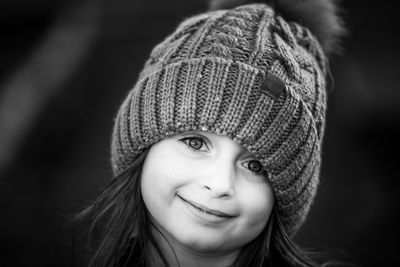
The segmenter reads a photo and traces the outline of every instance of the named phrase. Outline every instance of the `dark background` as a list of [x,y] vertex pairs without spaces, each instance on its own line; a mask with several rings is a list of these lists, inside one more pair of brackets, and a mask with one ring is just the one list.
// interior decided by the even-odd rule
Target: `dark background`
[[[0,266],[70,266],[72,254],[68,218],[97,195],[110,179],[109,148],[113,119],[122,100],[134,82],[152,47],[164,38],[182,19],[205,10],[205,1],[171,0],[98,1],[2,0],[0,6],[0,198]],[[338,249],[363,266],[394,266],[398,258],[398,222],[395,215],[399,214],[400,192],[398,164],[400,114],[399,63],[397,9],[390,5],[368,4],[368,0],[341,1],[345,11],[344,17],[351,34],[344,39],[342,56],[334,56],[331,61],[332,72],[335,78],[334,90],[329,95],[328,115],[323,155],[323,165],[319,192],[306,223],[295,238],[303,246],[327,249]]]

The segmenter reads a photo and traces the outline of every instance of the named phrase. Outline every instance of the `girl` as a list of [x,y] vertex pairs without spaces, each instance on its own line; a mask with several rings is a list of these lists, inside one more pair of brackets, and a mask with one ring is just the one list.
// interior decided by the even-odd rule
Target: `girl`
[[210,11],[187,19],[178,26],[177,30],[154,48],[135,86],[129,93],[119,110],[115,123],[112,141],[112,162],[115,178],[94,203],[77,217],[87,226],[88,261],[90,266],[320,266],[321,262],[295,245],[291,239],[305,219],[316,192],[319,177],[321,146],[324,128],[326,104],[326,79],[328,72],[327,53],[333,50],[336,38],[343,30],[333,2],[326,0],[282,0],[248,5],[241,1],[216,1],[211,3]]

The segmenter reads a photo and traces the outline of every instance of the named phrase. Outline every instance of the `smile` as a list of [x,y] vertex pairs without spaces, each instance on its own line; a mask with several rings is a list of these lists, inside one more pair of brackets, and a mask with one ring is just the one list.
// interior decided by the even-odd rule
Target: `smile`
[[214,216],[221,218],[230,218],[237,217],[217,210],[211,209],[208,208],[202,205],[192,201],[189,201],[185,199],[178,195],[179,198],[194,208],[198,211],[202,213]]

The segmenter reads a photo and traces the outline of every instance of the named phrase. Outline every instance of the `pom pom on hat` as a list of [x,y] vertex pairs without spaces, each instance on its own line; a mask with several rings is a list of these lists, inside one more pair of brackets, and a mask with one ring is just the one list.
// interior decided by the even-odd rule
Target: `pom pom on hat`
[[339,37],[343,36],[346,32],[343,21],[338,15],[339,10],[336,0],[263,0],[265,1],[259,0],[209,0],[209,10],[231,9],[241,5],[259,3],[264,3],[269,5],[274,8],[274,10],[288,21],[293,21],[309,29],[315,36],[326,54],[337,52],[339,45]]

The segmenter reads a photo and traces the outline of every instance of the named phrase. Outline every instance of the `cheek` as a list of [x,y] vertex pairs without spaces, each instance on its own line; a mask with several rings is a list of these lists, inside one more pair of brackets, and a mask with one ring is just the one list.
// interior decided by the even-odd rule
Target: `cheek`
[[141,188],[143,197],[146,202],[152,201],[158,202],[158,198],[165,198],[167,193],[170,189],[173,176],[172,175],[173,170],[172,170],[165,165],[163,161],[160,161],[156,158],[152,157],[148,157],[145,162],[143,168],[141,178]]
[[180,164],[181,160],[175,154],[171,153],[169,149],[159,146],[154,146],[150,151],[144,163],[141,178],[141,187],[143,198],[145,201],[146,205],[151,205],[151,203],[157,203],[158,206],[170,203],[173,199],[177,190],[188,182],[189,175],[184,167],[184,164]]
[[150,214],[150,216],[154,218],[158,224],[164,216],[165,217],[173,200],[175,187],[173,181],[173,170],[166,160],[161,160],[162,155],[158,155],[150,151],[144,163],[141,178],[141,191],[143,200],[146,207]]
[[234,230],[233,233],[234,238],[231,240],[233,246],[242,246],[255,239],[263,230],[267,224],[271,214],[272,208],[274,204],[274,199],[272,191],[268,184],[241,184],[241,188],[237,194],[237,202],[240,208],[240,215]]
[[241,206],[244,217],[247,221],[249,227],[254,227],[259,226],[261,227],[266,224],[270,216],[274,202],[273,192],[272,191],[268,184],[264,184],[261,186],[259,185],[255,186],[245,187],[243,191],[240,195],[242,205]]
[[183,175],[176,169],[170,164],[168,165],[162,164],[158,164],[157,166],[145,168],[145,165],[142,172],[141,182],[142,186],[142,190],[146,190],[153,191],[154,194],[157,191],[163,192],[164,191],[169,191],[174,190],[180,186],[183,182]]

